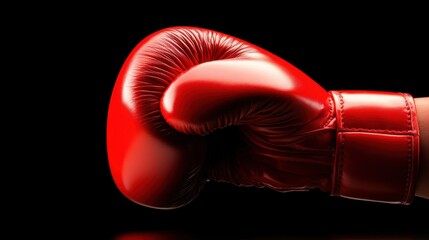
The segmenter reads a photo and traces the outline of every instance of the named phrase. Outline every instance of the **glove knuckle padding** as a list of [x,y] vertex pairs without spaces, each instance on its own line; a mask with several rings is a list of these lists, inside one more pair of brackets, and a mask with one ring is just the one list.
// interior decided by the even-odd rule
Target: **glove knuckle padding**
[[[317,118],[329,118],[329,113],[320,114],[321,109],[325,109],[327,92],[295,67],[276,56],[256,46],[224,34],[200,28],[178,27],[159,31],[144,39],[132,52],[121,70],[112,95],[108,121],[108,146],[110,163],[115,182],[127,197],[138,203],[158,208],[169,208],[182,206],[196,197],[206,180],[212,179],[231,182],[240,185],[266,186],[281,190],[299,189],[320,184],[320,178],[314,179],[311,174],[315,172],[329,172],[330,164],[325,161],[329,152],[323,150],[307,163],[297,161],[307,148],[299,143],[309,138],[307,132],[320,128],[319,123],[308,129],[303,128]],[[284,134],[298,128],[298,137],[286,139]],[[322,166],[309,169],[307,165],[316,163]],[[229,126],[234,126],[225,131],[218,130]],[[220,134],[209,134],[217,130]],[[288,94],[292,91],[299,94]],[[306,173],[300,176],[297,172]]]
[[168,86],[180,76],[197,65],[207,62],[225,59],[243,58],[248,54],[256,51],[247,45],[231,37],[203,29],[195,28],[171,28],[159,31],[144,39],[133,51],[127,59],[122,68],[113,92],[109,109],[107,141],[109,153],[109,160],[115,182],[123,194],[137,203],[158,208],[167,208],[178,207],[188,203],[197,195],[205,181],[201,176],[204,157],[205,142],[198,138],[180,133],[167,124],[160,110],[160,101]]
[[210,33],[206,34],[200,30],[192,29],[172,29],[155,33],[141,42],[132,52],[125,63],[120,73],[112,95],[109,111],[107,134],[108,140],[109,160],[115,182],[123,194],[137,203],[159,208],[165,208],[178,207],[191,201],[198,193],[203,182],[200,178],[200,172],[202,158],[199,153],[204,151],[204,145],[185,135],[179,134],[166,123],[160,112],[160,100],[166,88],[181,74],[196,65],[207,61],[240,56],[245,50],[244,46],[226,38],[217,38]]
[[192,28],[180,29],[176,29],[166,30],[157,34],[138,49],[132,65],[133,71],[135,74],[134,78],[130,79],[130,91],[136,106],[136,110],[139,114],[143,123],[148,124],[156,130],[167,133],[171,133],[171,127],[167,125],[163,117],[160,112],[160,102],[161,98],[168,86],[180,76],[190,69],[202,63],[212,61],[224,59],[238,58],[243,56],[252,49],[245,45],[234,40],[210,31]]

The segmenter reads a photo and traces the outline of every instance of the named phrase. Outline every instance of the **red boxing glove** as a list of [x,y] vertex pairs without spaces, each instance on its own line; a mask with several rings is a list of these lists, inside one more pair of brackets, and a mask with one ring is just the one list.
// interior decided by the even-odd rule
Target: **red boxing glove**
[[111,97],[108,116],[107,135],[107,147],[111,172],[117,186],[124,195],[136,203],[155,208],[176,208],[187,204],[197,196],[206,181],[212,180],[228,182],[241,186],[267,187],[281,192],[319,189],[333,195],[362,200],[402,204],[411,204],[415,192],[419,155],[419,138],[414,100],[409,94],[390,92],[358,91],[336,91],[328,92],[304,73],[286,61],[271,53],[247,42],[219,32],[193,27],[172,27],[154,33],[143,40],[128,57],[119,75]]

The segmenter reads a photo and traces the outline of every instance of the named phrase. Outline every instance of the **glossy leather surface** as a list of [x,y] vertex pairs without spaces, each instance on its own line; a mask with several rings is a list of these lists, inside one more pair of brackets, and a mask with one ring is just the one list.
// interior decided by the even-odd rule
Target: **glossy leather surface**
[[[252,44],[222,33],[206,29],[190,27],[173,27],[158,31],[142,40],[129,56],[121,69],[111,97],[107,126],[107,146],[111,171],[116,184],[123,194],[136,203],[155,208],[175,208],[187,204],[196,197],[206,181],[214,180],[227,182],[242,186],[267,187],[281,192],[306,190],[317,188],[328,192],[332,190],[332,170],[339,171],[334,164],[337,134],[335,103],[327,92],[305,74],[283,59]],[[354,118],[343,123],[367,128],[378,127],[353,111],[343,111]],[[356,108],[361,110],[367,108],[369,112],[378,113],[378,107],[373,108],[370,101],[363,103],[357,102]],[[355,171],[353,167],[343,172],[342,185],[362,184],[355,180],[347,182],[347,173]],[[335,195],[354,197],[354,191],[361,191],[351,186],[349,192],[335,189]],[[394,119],[396,114],[403,115],[403,108],[399,114],[396,107],[387,111]],[[371,192],[361,198],[371,200]],[[384,195],[373,190],[374,197],[378,199],[378,194]],[[358,179],[362,169],[356,168]],[[389,128],[396,129],[397,124],[393,123]],[[398,122],[403,122],[402,117],[398,117]],[[386,107],[392,102],[388,98]],[[393,143],[385,146],[397,146]]]
[[335,104],[338,130],[337,139],[336,161],[333,176],[332,194],[350,198],[390,203],[405,204],[411,203],[414,196],[419,164],[419,140],[417,120],[414,101],[410,95],[401,93],[361,91],[333,91],[332,94]]

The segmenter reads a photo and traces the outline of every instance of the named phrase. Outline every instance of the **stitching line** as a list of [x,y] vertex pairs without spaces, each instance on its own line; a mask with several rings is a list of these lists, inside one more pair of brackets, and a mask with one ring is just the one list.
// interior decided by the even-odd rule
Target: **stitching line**
[[405,203],[409,193],[410,181],[411,171],[411,167],[412,149],[412,141],[411,137],[408,138],[408,145],[407,162],[407,173],[405,181],[405,187],[403,197],[403,201],[401,202]]

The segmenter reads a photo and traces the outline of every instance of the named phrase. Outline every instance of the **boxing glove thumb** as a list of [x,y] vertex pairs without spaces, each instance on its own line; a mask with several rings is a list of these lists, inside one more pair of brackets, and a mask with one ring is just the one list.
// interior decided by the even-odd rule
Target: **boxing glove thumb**
[[275,124],[280,121],[288,121],[290,126],[295,130],[298,125],[305,127],[317,118],[322,118],[329,120],[329,111],[321,112],[326,108],[328,95],[326,91],[302,72],[287,62],[263,50],[259,50],[262,54],[247,54],[246,58],[219,60],[199,64],[181,75],[173,82],[169,86],[166,90],[161,101],[161,111],[166,121],[178,131],[187,134],[205,135],[218,129],[222,129],[228,126],[237,125],[262,124]]

